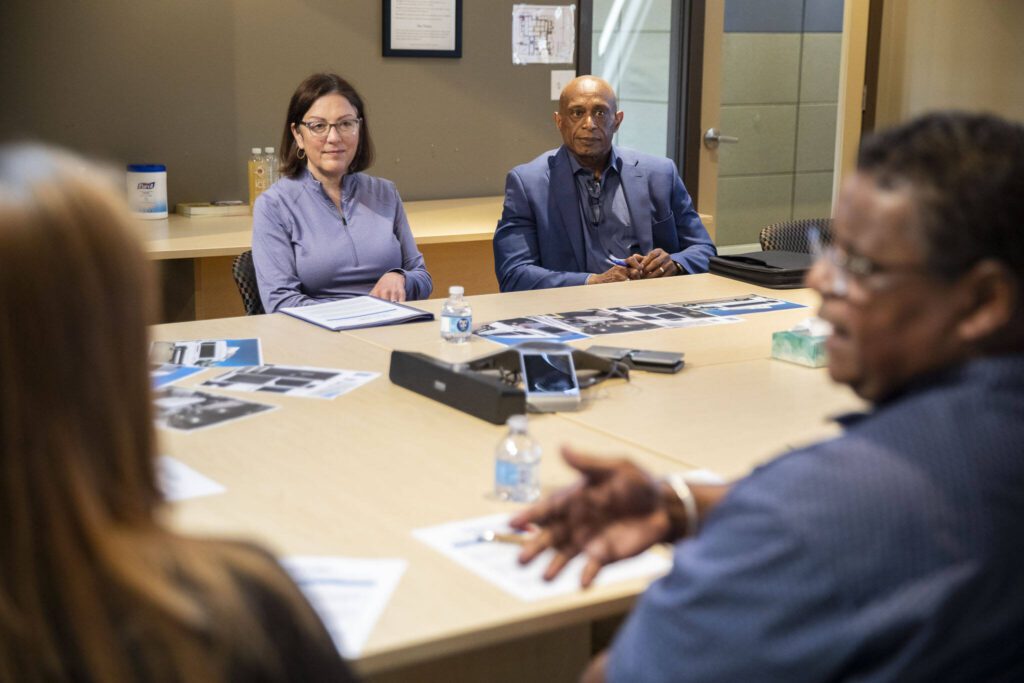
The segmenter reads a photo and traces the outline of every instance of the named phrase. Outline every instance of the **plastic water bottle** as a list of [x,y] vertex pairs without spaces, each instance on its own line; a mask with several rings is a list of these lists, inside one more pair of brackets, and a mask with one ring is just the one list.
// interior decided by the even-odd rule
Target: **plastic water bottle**
[[250,207],[254,206],[256,198],[268,187],[266,179],[266,169],[261,150],[259,147],[251,147],[251,155],[248,161],[248,175],[249,197]]
[[267,176],[267,189],[279,179],[279,164],[274,147],[264,147],[264,162],[266,166]]
[[497,444],[495,455],[495,495],[502,500],[520,502],[532,502],[540,496],[540,471],[541,449],[538,443],[528,434],[526,415],[513,415],[508,420],[509,433]]
[[472,313],[470,305],[463,299],[464,291],[463,286],[451,286],[449,290],[449,295],[442,308],[440,320],[442,338],[449,342],[456,343],[467,342],[472,332]]

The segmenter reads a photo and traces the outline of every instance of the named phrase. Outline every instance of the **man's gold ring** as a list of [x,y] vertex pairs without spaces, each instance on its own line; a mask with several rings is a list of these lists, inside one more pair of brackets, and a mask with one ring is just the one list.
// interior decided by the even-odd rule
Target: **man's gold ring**
[[664,272],[664,267],[659,267],[659,273],[663,275],[665,271]]

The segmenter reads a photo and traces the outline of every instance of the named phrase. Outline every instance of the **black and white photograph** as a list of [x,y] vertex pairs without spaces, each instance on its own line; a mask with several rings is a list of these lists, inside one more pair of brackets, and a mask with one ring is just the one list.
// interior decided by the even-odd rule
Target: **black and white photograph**
[[584,334],[592,336],[632,332],[657,328],[658,324],[626,316],[610,309],[585,309],[585,310],[565,312],[550,316]]
[[276,409],[276,406],[246,401],[235,398],[211,394],[172,386],[157,393],[154,401],[156,409],[156,423],[159,428],[190,432],[214,426],[260,413]]
[[311,398],[332,399],[344,394],[378,377],[379,373],[373,372],[296,366],[268,365],[239,368],[205,381],[201,386],[244,392],[264,392]]
[[716,316],[698,309],[678,304],[665,304],[610,308],[610,310],[638,320],[650,322],[662,327],[668,327],[679,328],[741,322],[741,318],[729,316]]

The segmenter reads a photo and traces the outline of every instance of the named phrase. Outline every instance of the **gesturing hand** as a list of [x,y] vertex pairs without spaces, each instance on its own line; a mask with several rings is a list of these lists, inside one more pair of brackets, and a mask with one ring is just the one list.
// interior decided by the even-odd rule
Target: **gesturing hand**
[[581,552],[586,553],[587,561],[580,580],[584,587],[589,586],[603,565],[638,554],[667,537],[671,524],[662,499],[661,487],[652,477],[628,460],[595,458],[564,447],[562,453],[565,462],[582,474],[582,480],[521,512],[509,522],[515,528],[524,529],[532,523],[542,530],[525,544],[518,560],[525,564],[550,547],[557,552],[543,575],[546,580],[552,580],[571,559]]
[[384,300],[394,302],[402,302],[406,300],[405,287],[405,277],[402,273],[390,271],[384,274],[377,282],[369,294]]

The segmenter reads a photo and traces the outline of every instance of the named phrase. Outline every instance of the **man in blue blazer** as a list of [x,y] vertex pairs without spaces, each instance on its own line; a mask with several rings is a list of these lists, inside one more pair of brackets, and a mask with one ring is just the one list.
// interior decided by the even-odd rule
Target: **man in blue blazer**
[[503,213],[496,230],[493,245],[497,278],[502,292],[641,279],[706,272],[709,258],[717,253],[671,160],[612,146],[612,137],[621,123],[624,114],[616,109],[616,96],[608,82],[593,76],[582,76],[571,81],[562,92],[554,119],[565,144],[513,169],[507,176]]

